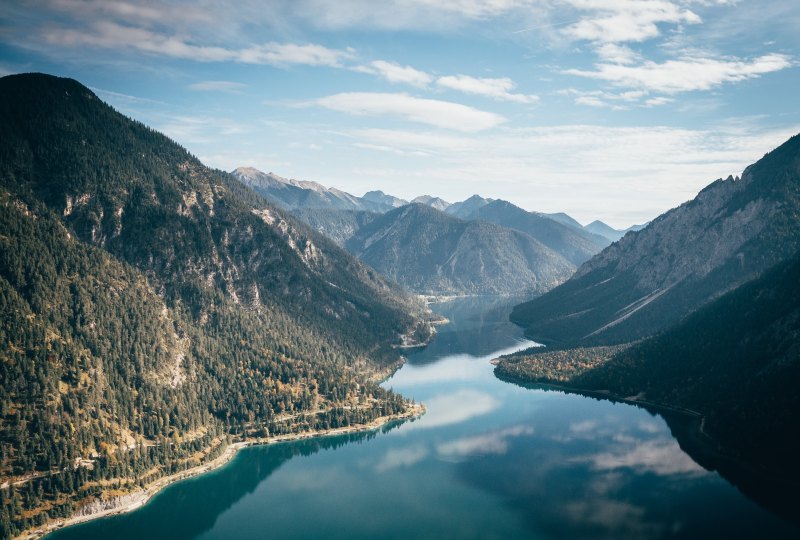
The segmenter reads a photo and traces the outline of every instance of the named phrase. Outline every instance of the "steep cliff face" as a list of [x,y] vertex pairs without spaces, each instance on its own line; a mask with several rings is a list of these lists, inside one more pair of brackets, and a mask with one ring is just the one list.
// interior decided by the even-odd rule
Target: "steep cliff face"
[[511,294],[540,293],[553,287],[568,277],[575,268],[571,263],[535,239],[524,233],[481,221],[463,221],[421,204],[411,204],[380,216],[359,230],[345,245],[350,251],[382,274],[416,292],[430,294]]
[[542,297],[517,307],[512,314],[513,320],[527,327],[528,336],[562,342],[591,342],[610,343],[636,339],[663,330],[696,308],[747,281],[795,253],[800,245],[800,223],[798,219],[800,179],[800,137],[796,136],[755,164],[747,168],[740,179],[718,180],[701,191],[696,198],[660,216],[641,231],[631,232],[584,264],[569,281]]

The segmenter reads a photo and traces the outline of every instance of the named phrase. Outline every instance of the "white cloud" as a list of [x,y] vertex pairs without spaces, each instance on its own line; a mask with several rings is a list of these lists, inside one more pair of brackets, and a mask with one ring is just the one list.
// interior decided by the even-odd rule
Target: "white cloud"
[[195,91],[213,91],[229,93],[240,93],[246,86],[245,84],[229,81],[208,80],[190,84],[188,88]]
[[744,168],[800,130],[800,124],[766,130],[753,121],[738,122],[720,121],[710,130],[660,126],[614,127],[595,125],[558,125],[516,129],[504,128],[478,136],[453,134],[440,137],[436,132],[378,129],[352,131],[349,136],[358,140],[401,150],[427,152],[434,156],[412,165],[373,163],[364,158],[346,174],[347,181],[359,182],[362,177],[401,197],[424,191],[432,184],[442,186],[437,195],[450,200],[461,200],[477,192],[488,197],[508,199],[529,210],[548,212],[565,211],[583,223],[599,219],[621,228],[647,220],[695,196],[698,191],[717,178],[740,174]]
[[337,50],[314,44],[267,43],[262,45],[254,46],[236,51],[236,61],[244,63],[281,65],[286,64],[322,65],[336,67],[341,67],[342,60],[353,56],[353,50]]
[[649,61],[634,65],[625,65],[601,63],[593,71],[574,69],[565,70],[564,73],[594,79],[607,81],[616,86],[639,89],[670,94],[689,91],[708,90],[726,83],[742,81],[787,68],[793,64],[788,55],[773,53],[761,56],[749,61],[738,59],[720,59],[704,57],[689,57],[658,63]]
[[403,66],[396,63],[380,60],[376,60],[366,65],[358,66],[353,70],[379,76],[392,83],[401,83],[408,84],[419,87],[424,87],[428,85],[432,82],[433,78],[430,74],[416,69],[410,66]]
[[670,103],[676,101],[672,98],[668,98],[663,96],[651,98],[645,100],[645,106],[649,107],[653,107],[662,105]]
[[629,47],[613,43],[605,43],[598,46],[595,52],[605,61],[618,64],[630,64],[639,59],[639,55]]
[[197,45],[177,36],[163,34],[149,29],[129,26],[109,21],[98,21],[86,29],[62,28],[49,28],[43,37],[48,44],[64,47],[77,47],[86,46],[117,49],[132,49],[151,54],[202,62],[221,62],[230,61],[248,64],[288,65],[293,64],[340,67],[343,60],[353,56],[353,51],[331,49],[315,44],[276,43],[272,42],[241,48],[227,48],[219,46]]
[[604,43],[641,42],[661,35],[658,23],[683,23],[694,24],[702,22],[700,17],[690,10],[682,8],[675,2],[663,0],[569,0],[570,5],[580,10],[593,12],[593,16],[581,20],[566,27],[562,32],[570,38]]
[[529,104],[537,102],[540,99],[534,95],[529,95],[514,93],[510,92],[517,86],[512,79],[506,77],[502,78],[477,78],[465,75],[456,75],[454,76],[444,76],[437,79],[437,85],[446,88],[470,94],[483,96],[498,100]]
[[354,92],[337,94],[302,103],[301,106],[314,105],[354,115],[371,116],[394,116],[410,121],[463,132],[474,132],[493,128],[505,122],[505,118],[497,114],[477,109],[461,104],[446,101],[418,98],[402,93],[375,93]]

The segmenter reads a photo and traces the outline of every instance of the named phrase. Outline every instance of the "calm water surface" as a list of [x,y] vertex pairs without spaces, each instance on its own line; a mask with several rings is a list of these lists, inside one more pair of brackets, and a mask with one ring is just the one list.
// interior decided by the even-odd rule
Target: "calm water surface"
[[368,434],[333,437],[242,450],[230,464],[211,473],[170,486],[139,511],[66,529],[49,536],[51,540],[79,539],[364,538],[797,538],[798,530],[757,506],[715,473],[706,471],[681,450],[663,419],[640,408],[551,391],[527,389],[495,379],[489,360],[500,354],[531,346],[519,329],[508,322],[509,300],[463,299],[434,306],[450,320],[427,349],[414,355],[385,385],[426,404],[428,411],[423,418]]

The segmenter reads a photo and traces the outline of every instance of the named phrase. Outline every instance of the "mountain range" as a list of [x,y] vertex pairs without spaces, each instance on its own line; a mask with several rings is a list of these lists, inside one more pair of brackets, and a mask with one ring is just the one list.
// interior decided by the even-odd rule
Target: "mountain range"
[[209,169],[167,137],[119,114],[78,81],[27,73],[0,78],[0,337],[0,476],[20,483],[4,495],[0,524],[4,538],[103,496],[102,484],[129,490],[219,455],[231,439],[360,423],[407,408],[404,400],[372,382],[401,360],[396,347],[430,338],[426,307],[332,242],[260,196],[230,174]]
[[534,294],[546,291],[567,278],[574,270],[575,266],[554,251],[527,234],[481,221],[468,221],[459,219],[422,204],[414,203],[376,217],[359,229],[345,244],[348,250],[383,275],[413,291],[425,294]]
[[[312,182],[289,180],[251,168],[239,167],[232,174],[274,203],[287,209],[299,218],[384,274],[414,292],[426,294],[540,294],[566,279],[577,267],[611,242],[604,236],[590,232],[566,214],[550,215],[526,211],[506,201],[489,199],[475,195],[464,201],[451,204],[439,198],[427,195],[418,197],[409,202],[378,191],[368,192],[361,198]],[[380,228],[405,231],[405,241],[420,231],[431,231],[432,222],[449,225],[438,235],[416,234],[414,243],[403,250],[384,233],[385,242],[367,242],[368,237],[375,237]],[[452,217],[421,211],[397,212],[393,209],[421,204]],[[475,223],[464,229],[457,225],[457,218]],[[476,254],[475,266],[470,266],[466,251]],[[416,255],[436,253],[436,260],[424,256],[425,264]],[[505,242],[495,243],[499,234]],[[500,227],[487,228],[488,222]],[[414,260],[413,271],[407,264]]]
[[462,219],[480,220],[523,232],[531,236],[558,253],[576,266],[582,264],[609,244],[605,237],[590,233],[584,230],[568,226],[543,215],[526,211],[506,201],[496,200],[467,212],[463,209],[459,212]]

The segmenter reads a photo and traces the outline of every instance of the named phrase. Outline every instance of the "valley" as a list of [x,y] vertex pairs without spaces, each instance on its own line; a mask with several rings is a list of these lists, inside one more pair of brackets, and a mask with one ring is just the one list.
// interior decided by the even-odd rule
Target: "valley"
[[[691,199],[639,225],[616,229],[597,219],[585,226],[565,212],[539,212],[478,194],[460,200],[429,194],[403,198],[373,188],[360,196],[310,180],[297,180],[243,165],[229,173],[207,165],[169,137],[113,109],[92,89],[72,79],[34,73],[0,78],[0,517],[2,538],[135,538],[170,530],[175,538],[245,537],[269,529],[280,536],[312,537],[331,527],[344,537],[474,536],[655,537],[671,534],[702,538],[727,515],[721,530],[732,536],[794,537],[797,466],[800,365],[800,134],[792,137],[735,176],[713,181]],[[463,528],[437,521],[436,501],[442,497]],[[668,490],[668,505],[646,494]],[[301,494],[303,506],[284,502],[291,493]],[[703,512],[691,502],[715,499]],[[315,508],[316,519],[303,519],[305,507]],[[204,508],[209,515],[187,525]]]

